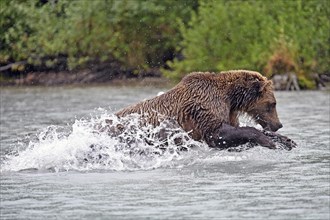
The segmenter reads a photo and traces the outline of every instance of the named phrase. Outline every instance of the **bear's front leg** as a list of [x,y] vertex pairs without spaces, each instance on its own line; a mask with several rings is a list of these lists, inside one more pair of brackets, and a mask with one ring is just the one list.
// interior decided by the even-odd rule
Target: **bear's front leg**
[[272,149],[276,149],[275,145],[272,140],[260,131],[255,128],[251,127],[233,127],[224,123],[223,125],[214,131],[204,133],[204,139],[209,146],[214,148],[227,149],[225,148],[235,147],[243,144],[250,143],[258,144],[265,147]]

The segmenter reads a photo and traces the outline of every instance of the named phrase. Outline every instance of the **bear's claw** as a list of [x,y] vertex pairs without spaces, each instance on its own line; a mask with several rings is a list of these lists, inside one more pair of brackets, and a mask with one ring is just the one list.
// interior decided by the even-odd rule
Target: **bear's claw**
[[275,143],[276,143],[276,146],[280,146],[278,147],[289,151],[293,149],[291,148],[296,148],[298,144],[291,139],[285,136],[274,132],[263,130],[262,132],[268,137]]

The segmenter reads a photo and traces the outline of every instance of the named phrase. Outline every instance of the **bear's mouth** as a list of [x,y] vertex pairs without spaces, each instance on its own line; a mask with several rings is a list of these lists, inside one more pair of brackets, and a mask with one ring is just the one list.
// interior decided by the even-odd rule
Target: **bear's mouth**
[[268,125],[264,127],[263,126],[264,130],[269,131],[275,132],[279,129],[275,129],[273,128],[269,125]]
[[282,127],[281,123],[278,123],[278,126],[271,123],[269,123],[266,121],[262,119],[258,116],[257,118],[256,116],[256,122],[261,125],[264,130],[269,131],[275,132],[281,128]]
[[279,122],[278,125],[275,125],[267,123],[263,123],[261,124],[260,122],[260,124],[263,128],[264,130],[269,131],[275,132],[279,130],[282,126],[281,122],[280,124]]

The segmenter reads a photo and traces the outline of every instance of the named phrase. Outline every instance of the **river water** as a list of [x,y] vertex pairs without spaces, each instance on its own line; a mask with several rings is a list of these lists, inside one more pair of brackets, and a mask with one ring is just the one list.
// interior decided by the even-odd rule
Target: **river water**
[[[203,144],[185,152],[174,152],[162,155],[156,154],[145,155],[128,153],[126,148],[107,135],[95,132],[95,125],[101,123],[106,118],[114,118],[112,112],[130,104],[153,96],[167,88],[141,87],[127,87],[91,86],[92,87],[20,88],[1,88],[1,188],[0,219],[330,219],[330,96],[329,92],[316,91],[304,92],[277,92],[278,114],[284,126],[279,132],[290,137],[298,143],[298,148],[291,151],[266,149],[258,147],[242,152],[228,152],[209,149]],[[102,151],[102,158],[98,157],[98,153],[86,160],[86,152],[91,153],[91,146],[102,146],[97,150]],[[130,135],[140,136],[149,131],[142,130]],[[142,141],[135,147],[146,149]]]

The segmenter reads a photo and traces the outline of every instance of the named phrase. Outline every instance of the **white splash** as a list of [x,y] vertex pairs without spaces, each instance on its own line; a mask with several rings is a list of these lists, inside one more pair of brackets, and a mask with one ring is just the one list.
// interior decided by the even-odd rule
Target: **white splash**
[[161,91],[157,93],[157,96],[160,96],[166,92]]
[[[204,145],[190,138],[186,132],[179,128],[171,128],[167,132],[172,133],[165,138],[158,137],[158,133],[168,125],[165,122],[154,128],[150,126],[143,127],[139,126],[139,117],[135,115],[120,119],[102,109],[102,113],[98,116],[94,116],[89,119],[84,119],[76,120],[69,130],[65,132],[62,127],[54,126],[49,126],[38,134],[36,140],[30,141],[24,150],[7,155],[5,160],[1,165],[1,172],[8,171],[18,171],[27,169],[48,170],[62,171],[65,170],[75,170],[82,171],[99,169],[114,170],[125,170],[152,169],[160,167],[172,166],[176,161],[180,161],[185,153],[179,149],[186,148],[189,155],[188,148],[193,145],[199,147]],[[119,131],[116,126],[120,124],[125,126],[125,131]],[[178,146],[175,143],[179,137],[182,142]],[[114,132],[119,133],[114,136]]]
[[[265,153],[269,149],[259,148],[263,152],[256,155],[256,151],[238,152],[219,151],[215,149],[211,149],[204,143],[198,142],[189,137],[188,133],[178,127],[168,126],[169,121],[162,122],[159,126],[155,128],[151,126],[140,126],[140,121],[138,115],[133,115],[121,119],[103,109],[98,109],[96,114],[87,119],[80,119],[64,128],[59,126],[50,126],[42,131],[25,146],[23,150],[6,155],[5,160],[1,162],[1,167],[0,172],[5,172],[26,170],[33,169],[39,170],[64,171],[74,170],[78,171],[107,170],[125,171],[136,170],[147,170],[162,167],[180,167],[209,160],[226,161],[256,159]],[[164,133],[168,133],[165,137],[160,137],[159,133]],[[121,130],[123,124],[125,129]]]

